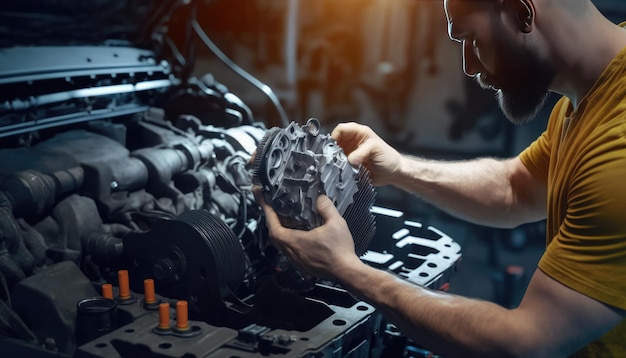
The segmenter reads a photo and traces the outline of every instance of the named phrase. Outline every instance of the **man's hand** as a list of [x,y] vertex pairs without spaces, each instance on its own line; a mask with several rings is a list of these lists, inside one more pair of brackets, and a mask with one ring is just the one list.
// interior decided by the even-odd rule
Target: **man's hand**
[[324,221],[323,225],[309,231],[286,228],[281,224],[277,215],[270,205],[265,202],[260,188],[255,187],[253,191],[257,201],[264,211],[269,234],[273,244],[286,255],[290,262],[303,271],[315,277],[331,279],[335,279],[343,266],[361,263],[356,253],[353,239],[345,221],[328,197],[323,195],[318,198],[317,209]]
[[392,184],[393,177],[398,174],[402,166],[403,156],[384,141],[369,127],[355,123],[341,123],[333,130],[331,134],[348,157],[350,164],[356,167],[363,165],[369,170],[371,179],[373,184],[378,186]]

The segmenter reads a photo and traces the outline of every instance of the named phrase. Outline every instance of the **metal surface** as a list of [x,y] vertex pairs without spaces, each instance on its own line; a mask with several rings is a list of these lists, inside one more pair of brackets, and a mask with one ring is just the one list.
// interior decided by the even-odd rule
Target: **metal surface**
[[144,279],[153,277],[160,293],[168,297],[175,297],[189,301],[192,313],[206,321],[224,325],[226,305],[223,301],[235,292],[243,280],[245,267],[245,254],[239,240],[228,226],[218,217],[204,210],[194,210],[185,212],[175,219],[169,220],[157,220],[150,231],[142,233],[137,232],[126,235],[123,240],[125,254],[134,258],[134,263],[129,270],[134,278],[134,287],[140,289]]
[[384,223],[380,229],[383,234],[373,241],[368,251],[362,256],[362,260],[374,267],[392,272],[405,279],[418,285],[435,289],[446,290],[449,285],[449,279],[460,263],[461,255],[461,246],[449,236],[437,228],[430,226],[424,226],[419,222],[408,220],[402,212],[382,207],[374,207],[373,210],[379,222]]
[[[60,46],[58,47],[16,47],[4,49],[0,60],[0,138],[61,125],[99,119],[126,115],[145,111],[150,102],[149,100],[138,100],[130,95],[140,93],[150,93],[153,97],[179,84],[179,80],[172,76],[168,61],[158,61],[155,52],[128,47]],[[54,108],[68,102],[74,102],[74,107],[70,112],[68,107]]]
[[149,312],[117,330],[95,339],[77,349],[75,358],[92,357],[118,357],[141,356],[176,357],[188,356],[203,357],[247,357],[270,356],[293,357],[344,357],[367,357],[370,351],[373,336],[380,321],[372,306],[356,300],[343,290],[320,285],[312,292],[316,297],[307,299],[309,308],[317,306],[324,309],[325,314],[315,326],[305,331],[294,329],[274,328],[267,326],[252,324],[237,330],[224,327],[217,327],[198,321],[190,321],[190,327],[198,334],[191,337],[184,337],[172,335],[161,335],[154,332],[158,319],[156,312]]

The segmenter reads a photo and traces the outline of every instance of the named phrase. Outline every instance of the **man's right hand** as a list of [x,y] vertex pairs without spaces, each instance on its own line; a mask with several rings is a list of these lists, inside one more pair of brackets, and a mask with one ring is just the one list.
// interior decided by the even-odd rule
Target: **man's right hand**
[[379,186],[392,184],[395,175],[399,174],[404,157],[397,151],[380,138],[370,127],[352,122],[338,124],[331,134],[348,157],[348,161],[355,167],[363,165],[369,170],[371,179],[373,184]]

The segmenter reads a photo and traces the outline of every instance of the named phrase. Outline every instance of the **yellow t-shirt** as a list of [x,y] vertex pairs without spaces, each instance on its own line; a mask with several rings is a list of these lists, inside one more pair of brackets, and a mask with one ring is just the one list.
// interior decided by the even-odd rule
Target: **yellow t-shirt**
[[[571,288],[602,302],[626,310],[626,48],[611,62],[575,111],[567,98],[562,98],[553,109],[546,131],[519,156],[533,176],[547,183],[548,191],[547,216],[547,248],[538,265],[541,270],[554,279]],[[626,321],[622,321],[616,328],[578,353],[577,356],[626,357]]]

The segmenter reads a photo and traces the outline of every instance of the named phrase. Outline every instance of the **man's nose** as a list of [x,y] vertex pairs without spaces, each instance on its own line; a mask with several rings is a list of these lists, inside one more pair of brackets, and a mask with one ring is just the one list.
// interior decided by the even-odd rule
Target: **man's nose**
[[474,77],[480,72],[479,67],[479,61],[474,51],[473,45],[467,41],[463,41],[462,45],[463,61],[463,69],[465,74],[470,77]]

